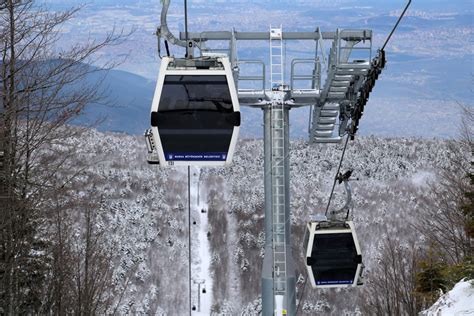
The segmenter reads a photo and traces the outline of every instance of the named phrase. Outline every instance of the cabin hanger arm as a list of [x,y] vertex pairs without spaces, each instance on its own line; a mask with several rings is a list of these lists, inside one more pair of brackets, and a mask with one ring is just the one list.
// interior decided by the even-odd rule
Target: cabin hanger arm
[[346,194],[346,201],[344,205],[340,209],[330,212],[330,220],[338,220],[338,216],[345,213],[345,220],[347,220],[349,216],[350,210],[352,207],[352,190],[349,180],[350,182],[350,177],[352,174],[353,170],[349,170],[343,174],[341,173],[340,172],[336,178],[339,184],[343,183]]

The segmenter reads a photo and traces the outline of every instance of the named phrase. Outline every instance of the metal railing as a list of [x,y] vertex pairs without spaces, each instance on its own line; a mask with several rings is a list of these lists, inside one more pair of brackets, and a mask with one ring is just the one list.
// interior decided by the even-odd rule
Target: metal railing
[[[307,59],[293,59],[291,63],[290,84],[290,90],[295,89],[295,81],[311,81],[311,89],[298,89],[301,90],[319,90],[321,83],[321,78],[320,74],[321,66],[319,59],[309,58]],[[296,65],[300,65],[302,64],[309,64],[314,65],[311,75],[297,75],[295,69]]]
[[[238,60],[237,64],[240,66],[241,65],[248,64],[259,65],[263,68],[261,68],[261,72],[262,73],[258,72],[260,74],[254,75],[240,75],[240,73],[239,72],[238,81],[239,81],[238,86],[240,86],[240,81],[254,81],[261,82],[261,91],[264,92],[266,87],[265,64],[262,60]],[[239,88],[239,91],[260,91],[259,87],[256,88],[258,89],[248,89],[244,88],[244,89]]]
[[[337,47],[336,60],[336,66],[349,63],[349,59],[352,51],[358,50],[363,51],[368,51],[367,61],[370,67],[370,61],[372,58],[372,34],[368,32],[364,34],[363,39],[356,38],[353,45],[346,46],[342,46],[342,39],[346,42],[351,42],[351,38],[345,38],[343,33],[352,32],[356,31],[347,29],[341,30],[338,29],[336,32],[336,43]],[[347,60],[343,61],[341,59],[342,52],[348,50],[349,50],[349,54],[347,56]],[[357,46],[360,42],[365,43],[365,41],[369,41],[369,46],[359,47]]]

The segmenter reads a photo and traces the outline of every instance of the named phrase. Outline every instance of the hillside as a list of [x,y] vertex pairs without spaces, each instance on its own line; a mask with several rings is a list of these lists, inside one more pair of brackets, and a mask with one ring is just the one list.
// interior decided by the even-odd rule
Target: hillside
[[72,123],[87,126],[91,125],[102,131],[121,132],[133,135],[140,135],[149,124],[149,113],[155,87],[155,82],[142,77],[125,71],[117,70],[99,70],[94,72],[86,78],[85,85],[94,85],[99,87],[99,92],[103,96],[100,102],[88,105],[84,114]]
[[[389,137],[454,137],[457,131],[451,127],[459,122],[459,103],[472,106],[472,49],[469,40],[473,33],[472,23],[473,9],[469,1],[432,1],[422,0],[412,4],[387,49],[387,67],[380,77],[367,105],[361,125],[361,134]],[[130,72],[114,72],[109,83],[112,98],[109,103],[114,107],[100,107],[99,113],[110,118],[98,127],[104,131],[120,131],[140,135],[149,124],[149,109],[160,61],[157,55],[157,42],[154,34],[158,25],[161,6],[159,1],[143,0],[132,2],[107,0],[88,3],[77,17],[67,23],[60,45],[66,47],[75,42],[84,42],[90,35],[99,38],[119,24],[126,30],[136,30],[122,44],[105,49],[102,53],[105,60],[113,61],[124,60],[119,69]],[[381,5],[379,1],[369,0],[270,1],[234,0],[223,6],[219,1],[194,1],[189,4],[189,28],[191,32],[212,31],[229,31],[235,28],[237,32],[267,30],[269,25],[283,25],[284,31],[313,31],[318,27],[324,30],[369,28],[374,31],[372,57],[388,35],[405,2],[388,2]],[[238,44],[238,59],[260,59],[269,62],[268,41],[248,42]],[[291,60],[295,58],[313,58],[313,44],[290,40],[285,47],[288,76]],[[245,137],[260,137],[262,120],[259,111],[246,109],[242,117]],[[292,137],[307,139],[308,109],[292,110]],[[182,5],[172,1],[168,18],[169,28],[176,34],[184,29]],[[47,0],[53,11],[79,4],[79,0],[69,1]],[[181,50],[171,46],[171,54],[181,57]],[[221,48],[227,43],[214,43]],[[325,45],[326,50],[332,45],[327,41]],[[144,77],[138,77],[129,73],[139,74]],[[248,14],[235,14],[244,11]]]
[[[404,73],[409,72],[413,65],[406,66],[395,61],[391,66],[389,74],[383,76],[368,103],[360,127],[360,134],[365,136],[374,135],[389,137],[430,137],[451,138],[456,136],[457,130],[452,128],[460,121],[460,105],[452,100],[447,100],[438,94],[445,89],[440,87],[443,83],[438,82],[436,88],[432,83],[429,90],[421,89],[419,85],[404,81]],[[150,125],[150,111],[155,85],[155,81],[122,70],[112,70],[107,73],[100,71],[88,77],[87,83],[92,85],[102,82],[100,88],[104,97],[102,102],[89,105],[84,115],[74,122],[80,125],[92,125],[101,131],[123,132],[132,135],[141,135]],[[242,107],[242,120],[241,137],[246,138],[261,138],[263,134],[263,115],[261,110]],[[308,139],[308,128],[309,108],[300,108],[290,111],[290,130],[292,138]],[[419,84],[425,85],[426,81]]]
[[[472,70],[472,19],[474,11],[469,1],[417,0],[398,21],[404,4],[365,0],[271,0],[189,1],[189,6],[174,1],[167,12],[167,1],[145,0],[134,1],[30,0],[1,2],[2,30],[0,145],[0,315],[131,315],[256,316],[262,314],[262,267],[265,261],[265,277],[285,274],[292,291],[282,292],[290,315],[400,315],[473,313],[471,284],[474,277],[474,210]],[[285,144],[292,148],[285,157],[285,186],[276,176],[278,146],[273,146],[272,169],[272,203],[284,205],[285,219],[277,213],[278,205],[272,205],[273,215],[265,203],[264,173],[262,109],[241,106],[241,115],[213,125],[223,140],[228,136],[224,125],[242,117],[235,158],[227,168],[164,168],[146,163],[147,148],[160,140],[149,138],[147,147],[142,133],[150,128],[150,109],[162,54],[182,58],[185,49],[174,39],[183,37],[192,42],[196,70],[212,67],[212,52],[229,52],[236,87],[271,91],[277,75],[295,91],[321,81],[319,98],[305,90],[298,96],[273,97],[273,103],[294,103],[283,124],[291,132]],[[341,185],[334,187],[340,154],[347,153],[341,171],[352,173],[352,200],[346,217],[353,222],[360,244],[350,258],[337,248],[341,260],[318,254],[312,256],[318,268],[335,267],[347,274],[336,282],[350,283],[349,263],[363,263],[357,288],[312,290],[302,250],[306,226],[331,203],[330,212],[341,207],[346,197]],[[340,144],[308,144],[308,125],[319,117],[300,102],[306,96],[313,107],[339,101],[341,120],[355,101],[351,124],[363,118],[347,150]],[[228,101],[223,90],[207,101],[206,95],[217,83],[208,80],[198,91],[188,90],[201,81],[195,72],[182,94],[172,82],[169,89],[185,98],[161,98],[170,105],[169,112],[201,139],[209,133],[181,107],[203,102],[204,114]],[[332,109],[319,113],[320,136],[328,135],[338,111]],[[183,129],[170,118],[166,132],[158,117],[159,132],[179,141]],[[336,232],[328,247],[339,245],[349,248],[349,240]],[[263,87],[259,86],[255,59],[263,64]],[[189,69],[193,61],[173,64],[178,69]],[[272,304],[280,314],[279,297],[275,296]],[[364,85],[360,86],[367,66],[371,66]],[[273,281],[273,294],[283,290]],[[281,57],[273,50],[281,43]],[[284,232],[284,248],[277,244]],[[165,23],[176,37],[168,36]],[[189,137],[187,142],[206,143]],[[271,242],[273,259],[267,254]],[[280,124],[273,115],[273,128]],[[324,248],[317,238],[316,248]],[[401,22],[395,33],[391,28]]]
[[[120,312],[154,314],[181,315],[186,311],[187,297],[187,183],[186,168],[162,168],[146,165],[144,139],[120,134],[105,134],[89,129],[82,138],[74,141],[81,149],[78,166],[84,166],[87,177],[81,181],[79,195],[92,190],[100,193],[100,206],[96,226],[103,230],[110,249],[116,249],[112,266],[115,284],[121,284],[122,298],[117,307]],[[192,178],[198,177],[200,198],[207,204],[208,233],[213,294],[213,310],[222,314],[236,314],[246,307],[248,312],[258,310],[263,237],[263,149],[261,140],[244,140],[239,143],[234,163],[230,168],[193,170]],[[353,168],[358,181],[353,181],[354,199],[354,219],[362,246],[369,283],[384,241],[389,236],[402,245],[409,245],[419,238],[411,225],[417,220],[417,210],[422,200],[427,197],[428,183],[436,181],[437,168],[448,167],[448,140],[390,139],[365,137],[350,143],[343,169]],[[291,192],[293,250],[299,278],[299,290],[305,277],[301,259],[303,227],[312,214],[322,211],[327,200],[341,149],[339,146],[307,146],[306,142],[296,141],[291,144]],[[301,304],[301,311],[309,315],[319,310],[331,315],[359,311],[366,291],[362,288],[343,291],[316,291],[307,288]],[[203,214],[196,207],[192,210],[193,222],[193,247],[200,248],[198,233]],[[336,187],[335,200],[341,203],[344,198],[342,188]],[[195,253],[194,265],[199,265],[199,255]],[[343,295],[345,300],[337,299]]]

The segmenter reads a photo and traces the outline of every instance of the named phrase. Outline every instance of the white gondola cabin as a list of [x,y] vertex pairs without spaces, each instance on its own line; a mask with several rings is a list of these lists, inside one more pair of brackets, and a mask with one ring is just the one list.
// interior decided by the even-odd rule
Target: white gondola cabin
[[354,228],[352,221],[333,222],[325,221],[312,221],[307,224],[307,230],[304,244],[306,264],[309,279],[313,288],[349,287],[361,284],[361,275],[363,267],[360,246]]
[[230,62],[227,57],[217,57],[194,60],[176,59],[172,57],[163,57],[161,64],[160,72],[151,108],[151,120],[152,132],[160,165],[176,165],[221,166],[231,163],[238,137],[240,122],[240,111],[237,93]]

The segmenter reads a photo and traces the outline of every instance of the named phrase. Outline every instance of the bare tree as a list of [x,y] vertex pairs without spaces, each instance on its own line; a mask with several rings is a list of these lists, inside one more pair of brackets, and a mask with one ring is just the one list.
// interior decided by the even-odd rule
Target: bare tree
[[[452,141],[449,147],[451,155],[448,168],[441,171],[437,182],[432,184],[430,188],[430,195],[424,199],[419,211],[419,218],[416,227],[426,239],[427,243],[440,254],[441,260],[447,264],[460,264],[465,258],[473,256],[473,248],[472,237],[469,233],[469,223],[472,223],[472,201],[469,201],[469,194],[473,192],[472,171],[474,147],[473,141],[474,111],[473,107],[462,107],[463,114],[460,129],[460,138],[456,141]],[[466,212],[466,207],[471,203],[471,210]]]
[[473,150],[474,138],[474,107],[460,104],[462,112],[462,116],[460,132],[460,141],[463,145],[470,146],[471,151]]
[[387,237],[383,245],[383,249],[381,254],[377,259],[377,264],[375,268],[368,272],[369,277],[363,291],[365,292],[361,297],[363,300],[360,305],[364,308],[366,314],[371,315],[416,315],[419,311],[418,303],[414,295],[416,284],[417,263],[418,259],[417,252],[420,249],[415,244],[401,245],[394,239]]
[[1,198],[0,239],[0,314],[38,313],[41,304],[43,278],[51,267],[47,256],[49,244],[62,241],[40,239],[39,231],[44,227],[46,207],[52,204],[47,199],[54,192],[68,183],[69,178],[58,184],[55,177],[59,169],[68,167],[70,155],[57,157],[56,151],[64,146],[71,146],[64,140],[72,136],[72,131],[64,126],[82,113],[86,105],[101,100],[100,81],[88,84],[85,78],[99,70],[88,65],[98,61],[94,56],[103,47],[117,43],[123,34],[111,33],[99,42],[91,40],[65,49],[56,46],[60,37],[59,27],[75,14],[78,8],[52,14],[32,0],[6,0],[0,4],[0,139],[0,151],[3,157],[1,174],[2,191],[5,198]]
[[44,238],[50,240],[45,257],[48,258],[48,262],[50,267],[43,283],[46,290],[43,292],[42,299],[41,313],[45,314],[50,313],[57,315],[71,314],[74,300],[72,290],[74,287],[73,276],[73,264],[74,260],[73,245],[76,240],[73,237],[74,220],[70,215],[76,208],[76,204],[72,190],[63,187],[56,190],[49,199],[52,205],[48,207],[49,213],[46,217],[45,221],[50,228],[50,230],[44,232]]
[[112,303],[106,295],[109,291],[112,291],[112,267],[111,263],[112,259],[112,254],[110,250],[105,248],[104,230],[100,230],[96,227],[98,207],[95,203],[86,202],[80,205],[81,209],[80,230],[80,238],[76,243],[76,250],[74,255],[75,269],[75,273],[74,278],[75,282],[74,301],[74,313],[78,315],[90,315],[105,314],[108,308],[110,308]]
[[441,260],[448,264],[456,264],[461,263],[463,259],[471,253],[472,249],[470,239],[465,230],[466,216],[459,207],[464,199],[463,193],[465,192],[463,188],[467,185],[466,180],[462,175],[444,172],[438,183],[431,186],[430,195],[424,198],[419,211],[419,219],[416,225],[417,229],[424,237],[429,245],[434,248],[439,255]]

